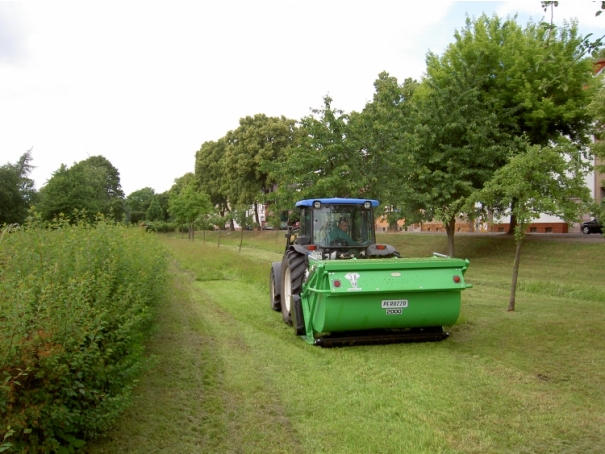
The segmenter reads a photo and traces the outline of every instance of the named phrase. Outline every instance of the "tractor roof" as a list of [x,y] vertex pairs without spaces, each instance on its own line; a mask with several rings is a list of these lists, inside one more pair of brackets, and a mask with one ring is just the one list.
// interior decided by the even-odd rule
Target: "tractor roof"
[[295,206],[298,207],[313,207],[313,202],[318,201],[323,204],[332,205],[357,205],[362,204],[367,201],[371,203],[372,207],[376,207],[380,204],[377,200],[369,199],[338,198],[337,198],[320,198],[316,199],[309,199],[298,201]]

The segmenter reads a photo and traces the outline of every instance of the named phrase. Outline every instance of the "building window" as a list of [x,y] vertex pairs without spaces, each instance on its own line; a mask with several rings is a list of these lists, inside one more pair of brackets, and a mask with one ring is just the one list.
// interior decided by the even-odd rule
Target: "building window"
[[545,233],[553,233],[553,227],[546,227],[545,229]]
[[530,227],[529,232],[532,233],[537,233],[537,228],[535,227]]

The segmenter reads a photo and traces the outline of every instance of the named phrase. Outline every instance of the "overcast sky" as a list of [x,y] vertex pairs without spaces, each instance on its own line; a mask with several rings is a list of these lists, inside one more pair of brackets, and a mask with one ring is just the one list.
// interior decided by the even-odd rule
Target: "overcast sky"
[[[0,1],[0,165],[15,161],[33,146],[33,178],[40,189],[62,163],[69,166],[90,156],[103,155],[120,171],[122,186],[126,194],[148,186],[160,193],[170,188],[174,179],[194,170],[195,153],[203,142],[218,139],[237,127],[240,118],[258,113],[300,119],[321,105],[326,93],[333,97],[333,106],[346,111],[361,111],[373,94],[373,82],[383,70],[402,81],[408,77],[420,79],[425,71],[425,55],[430,50],[440,55],[452,40],[454,31],[463,27],[466,14],[476,18],[483,12],[504,17],[518,13],[518,22],[524,26],[530,17],[538,21],[545,15],[538,1],[507,2],[389,1],[376,0],[316,1],[207,0],[194,2],[176,1],[63,1]],[[594,18],[600,2],[562,2],[555,12],[555,22],[577,17],[582,33],[605,34],[605,16]]]

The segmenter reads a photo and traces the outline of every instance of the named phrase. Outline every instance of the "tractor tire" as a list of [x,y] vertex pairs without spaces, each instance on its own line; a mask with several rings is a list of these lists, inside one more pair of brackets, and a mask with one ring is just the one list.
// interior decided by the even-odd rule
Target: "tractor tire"
[[302,336],[306,334],[306,330],[305,325],[303,308],[301,299],[299,295],[292,295],[291,304],[291,317],[293,328],[294,326],[295,335]]
[[291,307],[290,309],[292,295],[300,295],[304,278],[308,267],[308,263],[307,256],[298,252],[294,249],[289,249],[284,255],[281,270],[282,277],[281,286],[281,310],[283,319],[286,324],[292,326]]
[[277,284],[276,280],[275,271],[272,266],[270,273],[270,294],[271,306],[272,310],[277,311],[281,311],[281,306],[280,295],[277,289]]

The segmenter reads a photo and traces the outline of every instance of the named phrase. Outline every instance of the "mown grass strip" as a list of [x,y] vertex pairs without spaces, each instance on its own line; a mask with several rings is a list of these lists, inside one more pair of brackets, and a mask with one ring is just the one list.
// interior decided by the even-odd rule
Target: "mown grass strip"
[[[463,293],[463,313],[450,338],[440,343],[386,345],[323,350],[303,343],[281,320],[281,315],[270,310],[267,285],[269,266],[274,257],[239,254],[234,248],[218,248],[209,244],[166,239],[166,243],[182,265],[195,274],[195,282],[187,285],[187,297],[180,300],[194,307],[186,312],[204,328],[195,334],[212,340],[212,349],[206,352],[205,361],[217,366],[207,370],[215,378],[199,384],[215,403],[196,429],[199,452],[452,453],[549,453],[554,452],[601,453],[605,446],[605,394],[605,347],[602,341],[605,330],[605,311],[601,303],[561,292],[566,297],[520,290],[518,297],[518,312],[506,313],[508,268],[511,262],[502,257],[475,257],[469,269],[477,276],[474,288]],[[544,260],[542,245],[529,245],[526,263],[543,289],[547,289],[553,274],[566,269],[574,285],[589,284],[594,290],[603,291],[603,284],[582,273],[583,263]],[[185,417],[177,411],[174,419],[165,422],[163,452],[194,452],[175,441]],[[474,249],[470,243],[464,247],[473,254],[506,253],[507,246],[490,237]],[[442,238],[427,236],[410,238],[408,250],[432,250]],[[576,253],[575,244],[550,243],[550,257],[565,257]],[[600,253],[594,267],[604,267],[605,250],[590,247],[584,249]],[[165,337],[166,349],[157,359],[169,354],[178,345]],[[269,240],[254,249],[273,250]],[[156,452],[153,440],[147,442],[148,452]],[[114,452],[144,452],[119,449]],[[151,401],[146,413],[153,414]],[[171,388],[164,383],[162,394]],[[203,366],[195,362],[194,371]]]
[[149,358],[148,367],[137,390],[136,404],[123,415],[108,436],[89,448],[89,453],[180,453],[225,452],[227,436],[226,429],[227,421],[221,384],[224,372],[221,358],[216,353],[216,342],[201,312],[201,308],[191,296],[191,283],[196,276],[173,265],[171,271],[172,278],[168,300],[160,310],[157,326],[147,346]]

